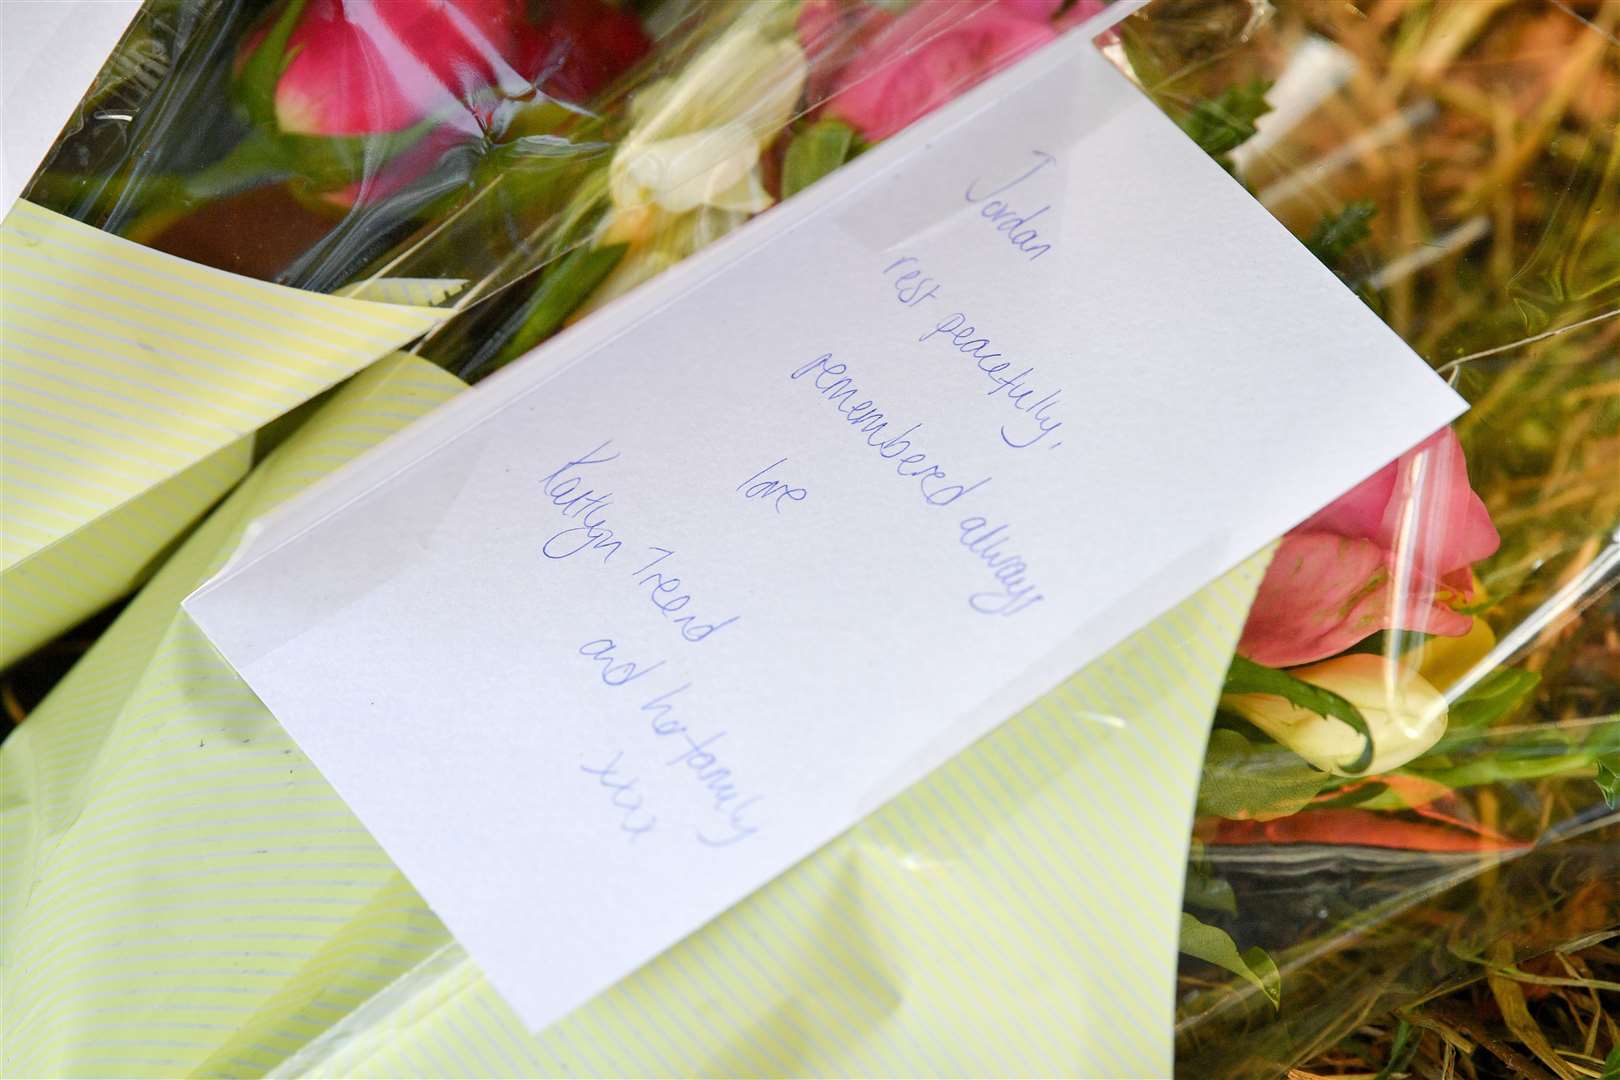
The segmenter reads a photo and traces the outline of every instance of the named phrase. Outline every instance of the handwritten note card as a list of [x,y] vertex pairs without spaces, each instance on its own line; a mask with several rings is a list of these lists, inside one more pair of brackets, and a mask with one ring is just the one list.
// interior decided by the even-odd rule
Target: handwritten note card
[[[262,527],[261,536],[187,606],[529,1022],[547,1024],[716,915],[1051,686],[1453,417],[1461,403],[1354,297],[1079,37],[1059,42],[443,410]],[[1188,790],[1124,812],[1187,816]],[[1111,888],[1129,868],[1097,866],[1098,888]]]

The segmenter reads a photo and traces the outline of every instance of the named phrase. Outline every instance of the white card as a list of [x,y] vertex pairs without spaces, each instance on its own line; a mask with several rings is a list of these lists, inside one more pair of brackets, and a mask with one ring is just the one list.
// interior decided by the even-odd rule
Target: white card
[[[1029,701],[1454,417],[1462,404],[1389,330],[1079,36],[1055,44],[468,394],[268,521],[249,549],[186,604],[203,629],[296,738],[527,1022],[545,1026],[732,905]],[[1163,813],[1187,814],[1191,791],[1165,794]]]

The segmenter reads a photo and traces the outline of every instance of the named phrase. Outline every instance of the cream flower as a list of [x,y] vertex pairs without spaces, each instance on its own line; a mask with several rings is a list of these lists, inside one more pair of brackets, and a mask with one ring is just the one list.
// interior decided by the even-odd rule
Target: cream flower
[[755,5],[674,77],[651,84],[639,92],[630,107],[631,129],[616,150],[607,174],[611,209],[596,232],[597,245],[626,244],[625,256],[570,319],[578,319],[723,236],[774,202],[762,181],[759,155],[791,121],[804,87],[809,63],[775,5]]
[[683,214],[705,206],[733,212],[758,213],[772,202],[759,179],[759,154],[791,120],[809,69],[804,52],[792,37],[772,36],[765,27],[765,17],[745,17],[699,55],[678,76],[646,87],[631,105],[632,129],[615,153],[610,169],[610,192],[616,210],[623,212],[653,206],[669,214]]
[[[1372,654],[1350,654],[1288,672],[1297,679],[1336,693],[1356,706],[1367,723],[1374,745],[1374,756],[1364,773],[1373,774],[1390,771],[1421,755],[1436,743],[1447,728],[1447,703],[1439,691],[1418,673],[1397,662]],[[1222,705],[1237,713],[1319,769],[1341,775],[1354,775],[1349,771],[1364,749],[1364,737],[1344,722],[1294,705],[1279,696],[1266,694],[1234,694],[1223,697]]]

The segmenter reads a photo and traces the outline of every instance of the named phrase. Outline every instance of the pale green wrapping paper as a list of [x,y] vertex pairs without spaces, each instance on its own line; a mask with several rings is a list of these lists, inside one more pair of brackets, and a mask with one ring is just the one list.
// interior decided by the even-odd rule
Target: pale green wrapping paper
[[0,220],[0,565],[0,668],[11,663],[134,588],[169,546],[245,473],[251,462],[255,431],[440,323],[449,313],[433,307],[460,284],[443,280],[380,280],[329,296],[253,280],[155,251],[27,201],[18,201]]
[[[1265,559],[1252,559],[1154,623],[850,831],[548,1031],[529,1035],[313,766],[177,608],[180,600],[225,561],[249,520],[457,392],[462,384],[428,363],[400,354],[362,373],[256,470],[168,563],[32,717],[1,747],[4,989],[3,1072],[15,1076],[397,1076],[827,1074],[1163,1075],[1169,1073],[1173,975],[1185,849],[1198,770],[1218,688]],[[472,702],[445,725],[476,724]]]

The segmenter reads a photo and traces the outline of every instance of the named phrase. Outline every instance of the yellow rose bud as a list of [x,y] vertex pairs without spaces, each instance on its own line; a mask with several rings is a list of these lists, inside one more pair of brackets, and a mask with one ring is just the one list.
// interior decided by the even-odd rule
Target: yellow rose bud
[[1407,658],[1415,665],[1420,675],[1439,690],[1447,690],[1469,674],[1478,663],[1495,647],[1496,641],[1493,631],[1485,619],[1475,616],[1468,632],[1460,637],[1433,636],[1409,653]]
[[[1447,727],[1447,703],[1438,690],[1415,670],[1375,654],[1349,654],[1288,672],[1297,679],[1336,693],[1356,706],[1368,725],[1374,744],[1374,757],[1364,773],[1388,772],[1423,754],[1438,741]],[[1317,768],[1340,775],[1355,775],[1350,770],[1364,750],[1364,737],[1344,722],[1294,705],[1279,696],[1266,694],[1238,694],[1223,696],[1222,703]]]

